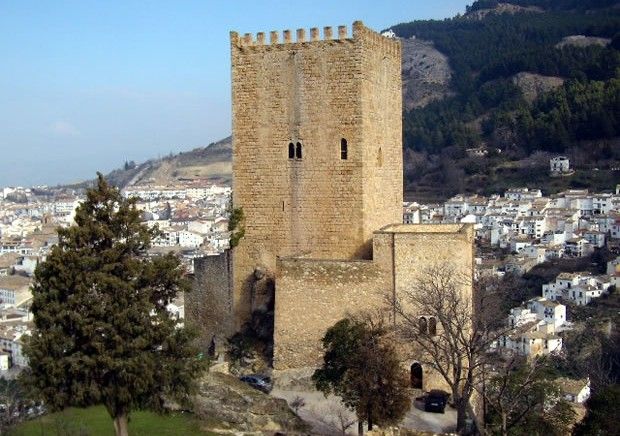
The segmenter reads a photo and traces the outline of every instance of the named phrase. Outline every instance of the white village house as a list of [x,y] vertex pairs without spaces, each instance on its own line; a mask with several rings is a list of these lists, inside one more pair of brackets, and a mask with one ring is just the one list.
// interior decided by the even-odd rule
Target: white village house
[[564,174],[570,172],[570,162],[568,157],[564,156],[557,156],[550,159],[550,172],[553,174]]
[[589,273],[583,272],[581,273],[562,273],[557,276],[555,282],[551,282],[542,286],[542,293],[543,297],[554,301],[560,299],[574,302],[578,305],[587,305],[594,299],[606,293],[611,284],[610,276],[593,276]]
[[508,351],[529,357],[552,354],[560,351],[562,347],[562,339],[557,333],[558,329],[566,323],[566,307],[559,303],[538,297],[527,301],[521,306],[511,309],[508,321],[511,331],[500,338],[498,344],[499,348]]

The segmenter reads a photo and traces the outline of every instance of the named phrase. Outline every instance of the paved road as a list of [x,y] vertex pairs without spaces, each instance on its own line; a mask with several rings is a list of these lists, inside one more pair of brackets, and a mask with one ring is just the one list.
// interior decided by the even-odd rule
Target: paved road
[[[274,389],[271,394],[276,397],[285,399],[289,404],[298,397],[303,399],[305,403],[298,411],[299,416],[313,427],[313,434],[324,435],[342,434],[342,424],[352,423],[345,434],[357,435],[357,425],[354,414],[346,409],[338,397],[332,395],[326,398],[323,394],[316,391],[310,391]],[[447,433],[454,432],[456,425],[456,411],[447,406],[445,414],[431,413],[422,411],[423,403],[413,401],[412,407],[401,424],[401,427],[405,428],[438,433]]]

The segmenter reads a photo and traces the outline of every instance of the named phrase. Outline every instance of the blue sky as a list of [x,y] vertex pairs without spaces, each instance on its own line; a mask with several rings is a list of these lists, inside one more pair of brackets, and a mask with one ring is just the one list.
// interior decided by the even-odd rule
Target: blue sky
[[427,18],[442,19],[462,13],[469,1],[456,0],[360,1],[298,1],[278,2],[266,0],[242,1],[89,1],[0,0],[0,186],[64,183],[93,177],[96,171],[107,172],[122,165],[126,159],[137,161],[203,146],[227,136],[230,131],[230,78],[229,31],[249,32],[345,25],[359,19],[377,31],[398,23]]

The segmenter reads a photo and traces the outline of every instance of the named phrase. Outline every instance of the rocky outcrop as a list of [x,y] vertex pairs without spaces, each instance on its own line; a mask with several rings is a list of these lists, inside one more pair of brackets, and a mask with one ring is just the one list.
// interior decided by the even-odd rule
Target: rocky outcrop
[[607,46],[612,40],[608,38],[595,37],[582,35],[572,35],[563,38],[555,47],[560,48],[570,45],[570,46],[585,47],[594,45],[603,46]]
[[505,14],[528,13],[543,13],[545,9],[535,6],[523,6],[515,5],[508,3],[500,3],[494,8],[484,9],[480,9],[473,11],[469,12],[463,16],[467,19],[481,20],[484,19],[487,15],[492,14]]
[[548,76],[526,72],[522,72],[513,76],[512,80],[521,90],[526,100],[531,102],[543,93],[553,90],[563,85],[565,79],[560,77]]
[[441,99],[452,94],[450,88],[452,74],[447,57],[436,49],[432,42],[422,40],[414,38],[401,39],[402,49],[402,67],[403,105],[406,110],[425,106],[430,102]]
[[251,432],[257,434],[272,434],[284,431],[287,435],[302,434],[306,429],[306,424],[290,410],[285,400],[272,397],[252,388],[234,377],[223,373],[215,372],[210,372],[199,382],[199,390],[193,401],[193,411],[198,419],[205,422],[208,430],[220,433]]
[[115,170],[106,175],[106,179],[111,183],[121,188],[129,186],[142,185],[151,185],[168,186],[182,183],[199,181],[204,182],[224,184],[230,185],[232,178],[232,138],[228,137],[204,147],[199,147],[189,151],[161,158],[149,160],[141,164],[128,168]]

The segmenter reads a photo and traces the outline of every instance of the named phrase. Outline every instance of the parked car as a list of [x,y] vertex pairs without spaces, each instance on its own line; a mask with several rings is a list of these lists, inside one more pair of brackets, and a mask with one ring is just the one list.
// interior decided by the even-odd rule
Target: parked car
[[449,396],[447,392],[440,390],[431,390],[425,395],[424,400],[424,411],[429,412],[444,413],[445,409]]
[[272,385],[271,378],[267,376],[257,375],[248,375],[240,377],[240,380],[248,384],[254,388],[268,394],[271,392],[273,386]]

